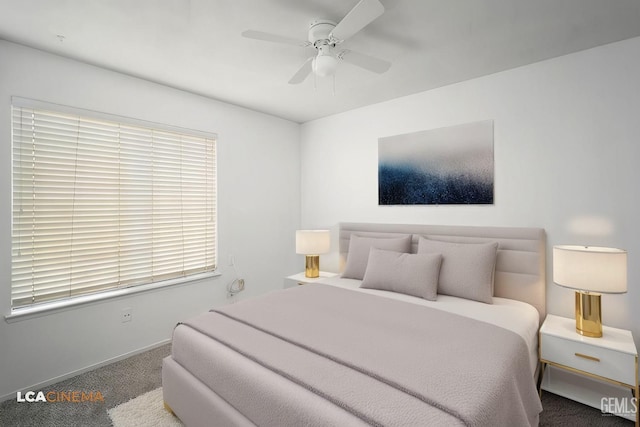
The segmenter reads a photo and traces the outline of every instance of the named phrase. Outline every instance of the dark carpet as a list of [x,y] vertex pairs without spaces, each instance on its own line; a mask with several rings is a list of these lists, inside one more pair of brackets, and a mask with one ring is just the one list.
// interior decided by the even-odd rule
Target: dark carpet
[[0,427],[29,427],[112,426],[111,420],[107,414],[108,410],[137,396],[161,386],[161,360],[170,353],[170,344],[165,345],[57,383],[40,389],[46,394],[50,391],[71,391],[100,392],[105,400],[77,402],[18,402],[14,399],[10,399],[0,404]]
[[626,419],[608,414],[604,414],[599,410],[556,395],[549,392],[543,391],[542,398],[543,412],[540,417],[540,426],[580,427],[601,426],[623,426],[630,427],[636,423]]

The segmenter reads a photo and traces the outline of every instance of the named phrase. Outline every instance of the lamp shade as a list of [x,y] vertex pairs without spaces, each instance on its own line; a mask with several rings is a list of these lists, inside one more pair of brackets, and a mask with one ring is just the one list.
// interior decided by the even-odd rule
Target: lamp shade
[[598,247],[562,245],[553,247],[553,279],[555,283],[561,286],[589,292],[610,293],[627,293],[627,252],[621,249]]
[[296,254],[313,255],[317,255],[329,252],[330,248],[330,234],[329,230],[296,230]]
[[329,76],[334,74],[336,70],[337,66],[337,60],[334,56],[326,54],[321,54],[316,57],[313,61],[313,67],[314,71],[318,76],[323,77]]

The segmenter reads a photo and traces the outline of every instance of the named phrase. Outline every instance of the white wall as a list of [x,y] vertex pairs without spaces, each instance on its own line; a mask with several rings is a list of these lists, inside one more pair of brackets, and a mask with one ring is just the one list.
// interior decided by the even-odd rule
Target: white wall
[[[295,255],[294,232],[300,221],[299,124],[208,99],[10,43],[0,40],[0,207],[0,316],[10,312],[11,230],[11,189],[10,96],[18,96],[210,132],[218,133],[218,176],[219,262],[223,275],[217,278],[107,301],[41,317],[9,324],[0,318],[0,399],[15,396],[15,392],[138,350],[170,338],[173,326],[180,320],[227,302],[225,287],[234,277],[228,264],[229,256],[233,254],[239,271],[246,280],[247,290],[240,296],[245,297],[282,287],[284,276],[299,270],[300,259]],[[133,308],[133,322],[120,323],[120,310],[126,307]]]
[[[603,296],[604,324],[631,329],[640,345],[640,196],[640,37],[378,104],[306,123],[302,127],[302,227],[336,227],[340,221],[513,226],[530,226],[546,228],[548,243],[547,304],[549,313],[573,317],[573,291],[552,285],[550,248],[557,244],[585,244],[619,247],[628,249],[628,294]],[[487,119],[494,119],[495,181],[495,203],[491,206],[414,206],[398,207],[377,205],[377,138]],[[324,270],[337,270],[337,246],[334,252],[321,258]]]

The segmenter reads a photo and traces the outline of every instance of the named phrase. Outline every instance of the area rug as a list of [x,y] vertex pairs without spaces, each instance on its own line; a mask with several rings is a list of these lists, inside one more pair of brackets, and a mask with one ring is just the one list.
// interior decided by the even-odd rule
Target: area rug
[[165,409],[162,393],[162,387],[156,389],[141,395],[117,406],[107,411],[112,421],[114,427],[184,427],[183,423]]

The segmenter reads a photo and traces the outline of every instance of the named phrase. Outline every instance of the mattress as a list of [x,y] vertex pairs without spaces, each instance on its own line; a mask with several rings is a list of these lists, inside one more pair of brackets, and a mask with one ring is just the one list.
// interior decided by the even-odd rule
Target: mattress
[[[177,369],[194,382],[211,390],[214,396],[223,396],[231,411],[240,413],[249,420],[260,420],[260,425],[281,425],[284,418],[288,425],[368,425],[331,399],[319,398],[317,394],[248,358],[221,343],[190,327],[180,325],[174,332],[172,359]],[[359,288],[360,281],[348,279],[332,278],[323,283],[305,286],[330,286],[345,289],[349,292],[361,292],[434,308],[505,328],[519,335],[526,342],[532,378],[537,364],[537,338],[538,314],[534,307],[520,302],[496,297],[493,305],[439,295],[437,301],[428,301],[401,294]],[[420,425],[432,417],[440,423],[444,422],[448,425],[461,425],[460,419],[440,413],[430,413],[428,408],[413,425]],[[293,347],[282,353],[282,358],[298,359],[308,357],[299,349]]]

